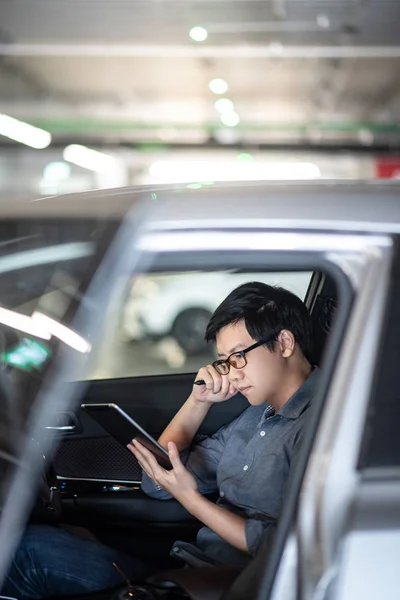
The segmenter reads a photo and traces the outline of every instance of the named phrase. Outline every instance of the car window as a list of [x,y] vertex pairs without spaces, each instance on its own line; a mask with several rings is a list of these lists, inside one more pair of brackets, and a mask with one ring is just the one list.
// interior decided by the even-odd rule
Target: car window
[[192,271],[186,272],[144,274],[120,283],[125,292],[119,294],[108,312],[104,335],[96,362],[90,373],[90,379],[102,379],[174,373],[195,372],[201,366],[215,359],[213,345],[207,345],[204,340],[205,329],[213,311],[235,287],[250,281],[258,281],[287,288],[304,300],[311,277],[311,272],[271,272]]
[[[72,345],[70,341],[85,343],[85,339],[69,327],[81,301],[82,295],[103,255],[103,247],[99,243],[110,224],[94,220],[17,219],[1,221],[0,228],[0,409],[0,468],[2,473],[7,470],[10,457],[16,453],[27,421],[31,413],[47,372],[61,349],[67,346],[79,352],[83,349]],[[112,236],[116,228],[112,225]]]

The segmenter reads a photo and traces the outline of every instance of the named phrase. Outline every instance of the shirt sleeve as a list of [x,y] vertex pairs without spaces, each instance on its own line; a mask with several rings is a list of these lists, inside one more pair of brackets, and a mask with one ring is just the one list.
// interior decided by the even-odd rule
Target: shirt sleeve
[[150,497],[155,498],[161,500],[167,500],[173,498],[170,494],[161,488],[149,477],[147,475],[143,470],[142,475],[141,487],[142,491],[146,493]]
[[[216,433],[193,445],[179,454],[183,463],[186,467],[194,476],[201,494],[208,494],[218,490],[217,481],[217,469],[219,464],[227,441],[238,419],[235,420],[219,429]],[[160,488],[143,471],[141,487],[143,491],[151,497],[159,499],[170,499],[172,496]]]
[[266,545],[275,533],[277,521],[273,518],[268,518],[264,517],[259,519],[253,518],[246,519],[245,526],[245,533],[248,550],[250,556],[254,557],[262,543]]

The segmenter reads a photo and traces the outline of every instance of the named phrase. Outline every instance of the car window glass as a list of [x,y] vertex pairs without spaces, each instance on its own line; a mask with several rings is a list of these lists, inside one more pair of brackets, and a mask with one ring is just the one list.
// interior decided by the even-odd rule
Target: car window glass
[[0,222],[0,399],[0,505],[5,482],[19,452],[26,432],[26,425],[34,412],[35,402],[44,382],[60,351],[71,348],[80,353],[83,349],[77,346],[78,341],[89,344],[71,325],[73,318],[81,304],[83,294],[104,254],[105,242],[112,238],[116,229],[114,225],[96,219],[64,220],[48,218],[25,219],[21,218],[10,218]]
[[311,277],[311,272],[253,272],[239,273],[231,271],[191,272],[144,274],[123,282],[124,293],[118,296],[108,312],[103,337],[96,362],[89,375],[89,379],[100,379],[173,373],[194,372],[204,364],[215,359],[213,345],[207,345],[204,340],[204,334],[210,316],[224,298],[236,287],[246,282],[257,281],[284,287],[304,299]]

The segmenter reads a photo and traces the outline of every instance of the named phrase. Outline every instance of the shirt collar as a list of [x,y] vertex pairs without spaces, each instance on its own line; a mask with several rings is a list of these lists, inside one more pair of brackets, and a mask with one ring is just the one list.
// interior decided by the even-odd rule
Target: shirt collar
[[283,406],[277,414],[286,418],[293,419],[297,419],[308,405],[314,394],[319,370],[316,366],[308,378],[303,384],[291,397]]
[[[314,394],[318,377],[319,369],[318,367],[314,367],[313,371],[306,381],[302,385],[289,399],[276,414],[289,419],[297,419],[308,405]],[[263,412],[261,421],[268,417],[273,410],[271,406],[268,404]]]

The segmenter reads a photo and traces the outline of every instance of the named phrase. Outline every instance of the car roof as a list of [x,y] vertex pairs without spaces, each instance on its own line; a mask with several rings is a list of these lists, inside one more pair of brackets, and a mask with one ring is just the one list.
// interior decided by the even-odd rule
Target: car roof
[[172,186],[147,186],[93,191],[42,198],[28,201],[3,201],[0,205],[0,218],[15,217],[66,218],[77,219],[90,218],[121,219],[136,207],[142,206],[146,212],[147,226],[151,229],[167,229],[220,226],[245,227],[269,226],[287,228],[349,229],[360,231],[400,231],[400,182],[365,181],[319,181],[309,182],[246,182],[223,184],[184,184]]

